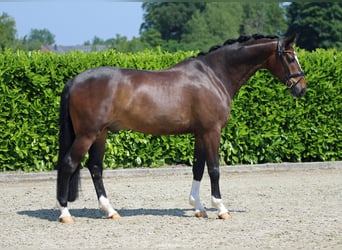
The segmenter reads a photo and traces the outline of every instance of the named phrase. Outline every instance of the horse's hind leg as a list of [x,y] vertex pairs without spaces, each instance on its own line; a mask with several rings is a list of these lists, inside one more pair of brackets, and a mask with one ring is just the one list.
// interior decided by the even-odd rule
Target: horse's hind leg
[[91,174],[94,185],[98,199],[100,209],[106,211],[106,217],[116,219],[121,217],[113,208],[109,202],[105,190],[103,182],[102,174],[103,170],[103,159],[105,151],[105,144],[107,136],[107,131],[103,131],[102,133],[91,146],[89,152],[89,159],[87,163],[87,166]]
[[[93,139],[89,137],[77,137],[74,141],[70,149],[66,154],[60,163],[57,180],[57,198],[61,214],[59,218],[61,222],[68,223],[73,222],[71,216],[67,207],[67,202],[76,200],[78,188],[79,169],[79,165],[82,159],[92,143]],[[74,182],[75,185],[70,185],[70,181],[73,175],[76,174]],[[70,197],[70,193],[73,193],[72,197]]]

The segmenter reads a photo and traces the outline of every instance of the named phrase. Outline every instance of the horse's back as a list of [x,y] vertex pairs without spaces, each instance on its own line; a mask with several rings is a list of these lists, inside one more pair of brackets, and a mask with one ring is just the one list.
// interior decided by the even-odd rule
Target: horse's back
[[[150,71],[105,67],[87,70],[74,78],[71,93],[70,104],[73,108],[71,114],[74,120],[83,120],[78,127],[91,127],[97,130],[107,128],[114,131],[125,129],[151,134],[176,134],[193,132],[194,128],[203,125],[202,119],[211,119],[215,123],[219,114],[215,114],[223,105],[205,74],[199,71],[192,64],[185,64],[179,67],[158,71]],[[211,123],[206,121],[205,123],[211,125]]]

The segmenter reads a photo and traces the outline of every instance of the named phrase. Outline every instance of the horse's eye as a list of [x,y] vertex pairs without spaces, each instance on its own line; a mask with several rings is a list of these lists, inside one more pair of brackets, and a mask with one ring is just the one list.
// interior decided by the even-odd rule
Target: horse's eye
[[287,60],[289,63],[293,63],[295,61],[295,57],[291,55],[289,55],[287,56]]

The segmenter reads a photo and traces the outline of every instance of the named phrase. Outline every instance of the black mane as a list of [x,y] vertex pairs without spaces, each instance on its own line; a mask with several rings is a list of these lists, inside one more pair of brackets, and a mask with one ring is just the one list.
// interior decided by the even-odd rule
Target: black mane
[[220,48],[224,46],[233,44],[238,42],[239,43],[243,43],[248,41],[252,39],[257,40],[265,38],[268,39],[274,39],[279,38],[278,36],[264,35],[259,34],[255,34],[251,36],[240,36],[239,38],[235,39],[229,39],[222,44],[224,45],[215,45],[210,48],[207,52],[200,52],[197,56],[205,55]]

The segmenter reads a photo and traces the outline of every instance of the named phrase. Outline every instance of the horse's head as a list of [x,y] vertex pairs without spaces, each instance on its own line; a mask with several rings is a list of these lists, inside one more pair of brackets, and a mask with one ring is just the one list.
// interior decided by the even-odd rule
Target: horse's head
[[298,60],[297,55],[293,47],[297,36],[296,35],[289,38],[281,39],[278,40],[277,49],[277,53],[270,58],[269,64],[271,72],[283,82],[290,90],[292,95],[296,97],[300,97],[304,95],[306,90],[306,81],[304,76],[304,72],[302,70]]

